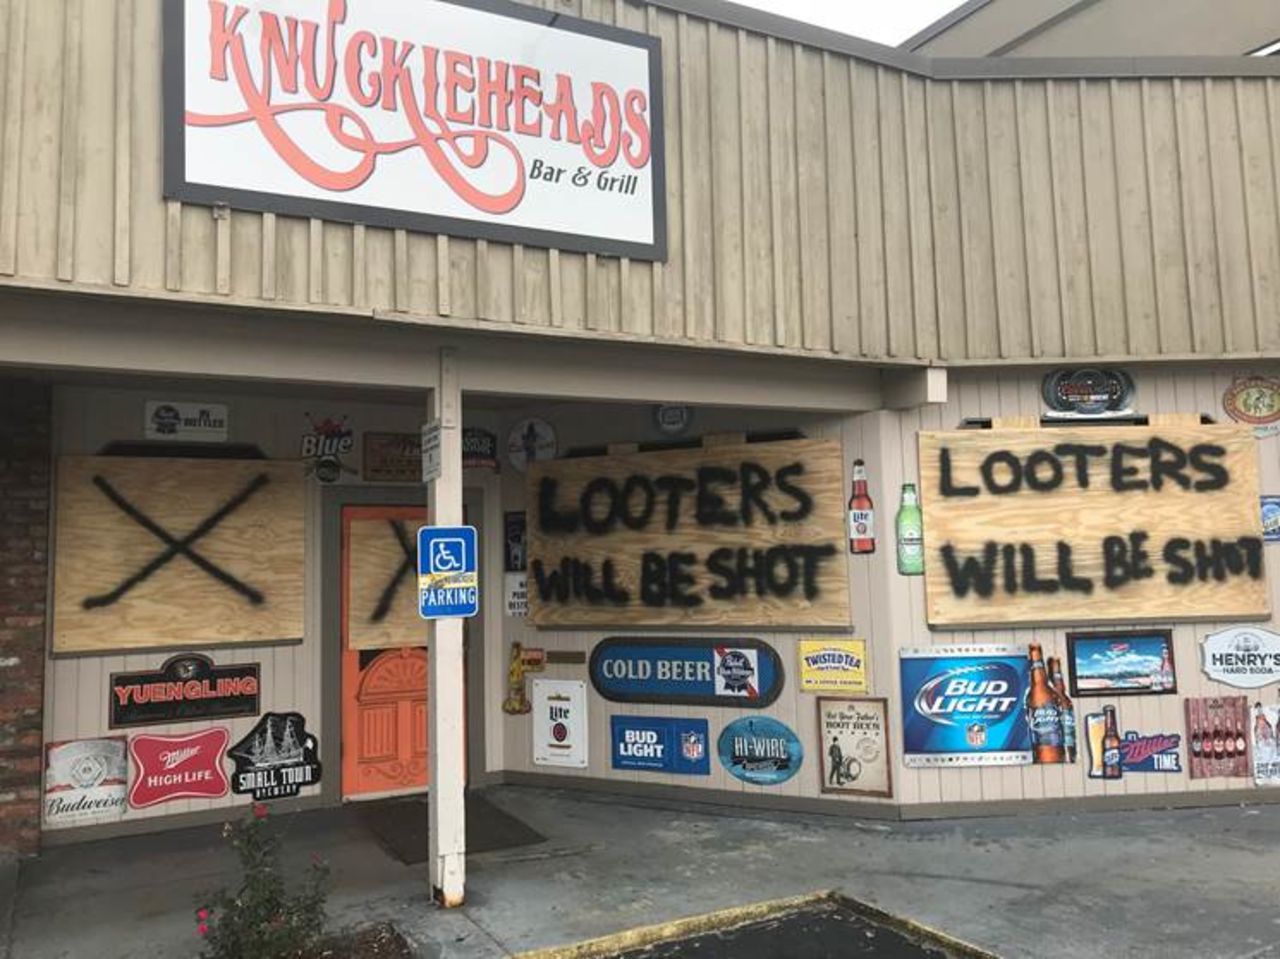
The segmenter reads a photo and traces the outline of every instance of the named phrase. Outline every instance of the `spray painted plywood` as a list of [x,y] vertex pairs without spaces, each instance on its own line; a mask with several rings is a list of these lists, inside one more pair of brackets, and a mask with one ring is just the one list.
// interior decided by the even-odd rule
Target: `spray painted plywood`
[[55,653],[91,653],[122,649],[258,643],[301,639],[303,629],[304,483],[301,462],[162,459],[70,456],[59,459],[57,480],[53,647]]
[[931,626],[961,626],[1266,617],[1270,610],[1261,537],[1257,444],[1247,428],[1167,424],[1140,427],[1077,427],[1046,430],[1010,429],[921,432],[919,442],[925,533],[928,619]]
[[426,522],[426,508],[419,506],[346,506],[343,512],[344,552],[343,556],[344,584],[343,611],[347,649],[373,649],[423,646],[426,642],[426,623],[419,617],[417,603],[416,546],[417,529]]
[[537,463],[530,471],[530,619],[537,626],[691,625],[714,626],[848,626],[849,610],[840,445],[815,439],[756,444],[736,443],[708,448],[618,455]]

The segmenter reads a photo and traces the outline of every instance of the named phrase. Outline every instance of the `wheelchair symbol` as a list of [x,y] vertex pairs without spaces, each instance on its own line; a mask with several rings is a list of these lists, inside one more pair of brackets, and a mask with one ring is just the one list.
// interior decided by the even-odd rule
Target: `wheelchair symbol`
[[430,570],[434,573],[462,572],[465,568],[466,549],[464,540],[459,538],[433,540],[430,557]]

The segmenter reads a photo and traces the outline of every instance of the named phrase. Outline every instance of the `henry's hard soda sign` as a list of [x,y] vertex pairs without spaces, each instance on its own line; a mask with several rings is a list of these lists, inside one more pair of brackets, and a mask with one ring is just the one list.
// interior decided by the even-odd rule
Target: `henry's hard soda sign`
[[1029,764],[1032,760],[1030,731],[1026,720],[1025,701],[1029,683],[1026,651],[1013,646],[946,646],[903,649],[899,657],[903,708],[904,764],[909,767]]

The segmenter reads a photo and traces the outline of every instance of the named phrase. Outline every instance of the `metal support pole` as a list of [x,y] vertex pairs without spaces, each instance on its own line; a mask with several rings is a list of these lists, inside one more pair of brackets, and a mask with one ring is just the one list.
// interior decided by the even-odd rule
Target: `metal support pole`
[[[449,618],[428,623],[429,675],[428,706],[429,740],[429,873],[433,898],[448,909],[464,903],[465,871],[465,722],[463,619]],[[462,525],[463,518],[461,393],[454,348],[440,349],[438,385],[431,393],[428,416],[441,422],[442,475],[429,486],[428,522],[433,525]]]

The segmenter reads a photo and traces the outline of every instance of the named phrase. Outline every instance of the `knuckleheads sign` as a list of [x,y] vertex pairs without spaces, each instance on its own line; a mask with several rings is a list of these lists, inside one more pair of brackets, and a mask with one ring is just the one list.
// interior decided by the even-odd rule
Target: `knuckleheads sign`
[[1259,626],[1238,626],[1208,634],[1202,645],[1203,667],[1206,674],[1216,681],[1239,688],[1258,688],[1280,681],[1280,634]]
[[351,0],[229,0],[225,3],[179,2],[165,4],[166,196],[199,204],[227,203],[236,207],[654,260],[667,256],[660,38],[505,3],[420,0],[412,4]]
[[849,614],[841,453],[838,443],[813,439],[769,443],[740,443],[697,449],[578,458],[535,463],[529,471],[529,571],[530,618],[538,627],[637,625],[777,626],[781,627],[848,626]]
[[236,765],[231,787],[235,794],[250,794],[255,801],[259,801],[297,796],[303,787],[318,784],[321,778],[322,768],[318,757],[319,749],[317,738],[305,730],[306,720],[300,713],[266,713],[250,733],[227,752]]
[[975,430],[921,433],[919,441],[926,549],[927,615],[931,626],[955,626],[1205,619],[1262,618],[1269,614],[1259,508],[1257,445],[1247,430],[1237,425],[1174,425]]
[[1029,683],[1029,665],[1025,649],[1001,645],[911,647],[899,651],[903,720],[904,764],[908,767],[933,767],[1030,764],[1032,760],[1031,737],[1024,706]]
[[737,719],[725,726],[718,739],[718,757],[723,767],[738,779],[751,784],[768,786],[780,784],[790,779],[798,772],[804,757],[803,746],[790,728],[771,717],[762,716]]
[[752,639],[718,638],[714,639],[611,637],[598,644],[592,652],[589,669],[592,684],[602,697],[617,702],[764,708],[778,698],[783,682],[782,664],[776,652],[764,642]]

